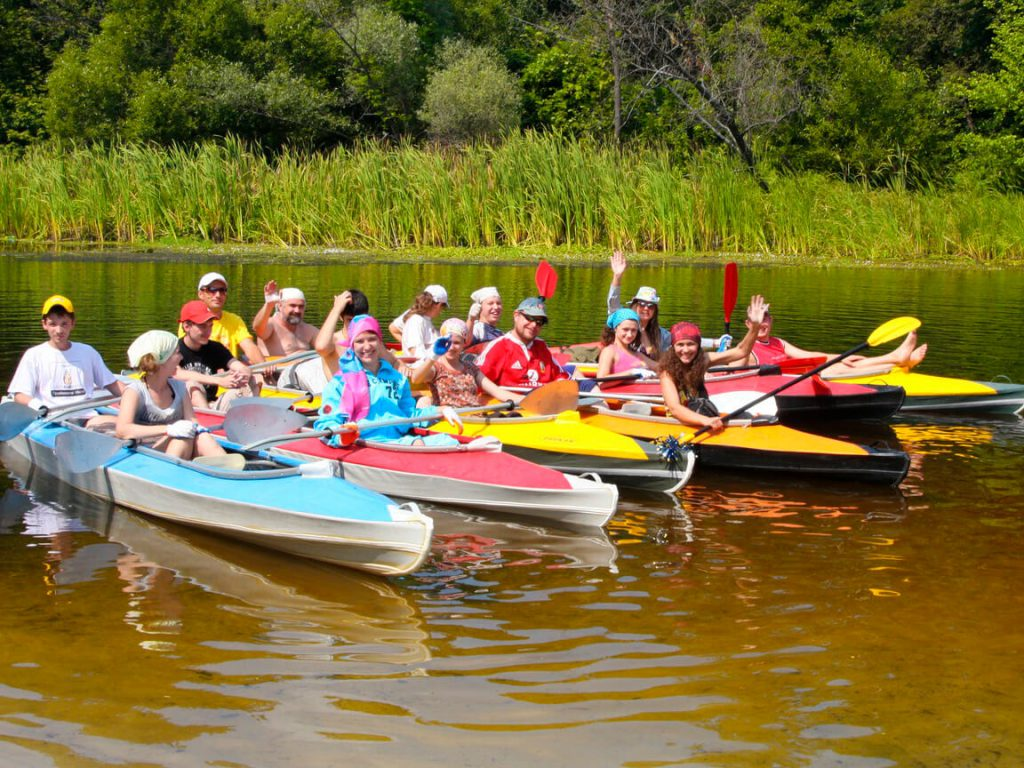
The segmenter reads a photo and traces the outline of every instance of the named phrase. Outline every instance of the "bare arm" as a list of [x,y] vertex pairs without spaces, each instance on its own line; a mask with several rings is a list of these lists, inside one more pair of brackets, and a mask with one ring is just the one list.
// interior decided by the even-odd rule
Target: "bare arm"
[[518,404],[522,400],[525,395],[511,392],[501,387],[484,375],[481,375],[479,386],[484,393],[497,400],[502,401],[512,401]]
[[739,344],[732,348],[721,352],[707,352],[709,360],[712,365],[720,365],[745,360],[750,356],[760,328],[763,321],[764,313],[768,306],[761,295],[753,295],[747,310],[747,317],[749,321],[747,332]]
[[270,338],[272,331],[269,322],[273,312],[273,308],[279,299],[278,294],[276,281],[272,280],[265,285],[264,290],[265,303],[257,313],[252,322],[253,330],[258,339],[266,340]]
[[621,308],[621,285],[622,277],[627,265],[626,256],[620,251],[615,251],[611,258],[610,264],[612,271],[612,278],[607,300],[607,309],[609,314]]
[[615,360],[615,349],[614,345],[608,345],[601,350],[598,360],[597,378],[603,378],[611,375]]
[[265,357],[251,337],[239,341],[239,347],[251,364],[261,363],[266,361]]

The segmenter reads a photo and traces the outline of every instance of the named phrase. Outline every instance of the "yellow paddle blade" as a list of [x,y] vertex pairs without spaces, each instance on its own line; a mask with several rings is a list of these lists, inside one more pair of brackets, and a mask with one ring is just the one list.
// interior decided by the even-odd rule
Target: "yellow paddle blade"
[[921,321],[911,316],[905,316],[892,319],[875,329],[867,340],[869,346],[876,347],[904,336],[910,332],[915,330],[921,326]]

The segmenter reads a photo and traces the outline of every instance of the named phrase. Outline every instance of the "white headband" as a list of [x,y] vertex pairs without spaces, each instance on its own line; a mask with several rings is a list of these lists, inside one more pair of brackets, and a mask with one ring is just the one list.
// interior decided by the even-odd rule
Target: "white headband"
[[496,287],[491,286],[481,288],[473,292],[471,296],[472,301],[479,304],[492,297],[500,298],[500,295]]
[[297,288],[290,287],[280,290],[280,300],[285,301],[300,300],[305,301],[305,297],[303,291]]

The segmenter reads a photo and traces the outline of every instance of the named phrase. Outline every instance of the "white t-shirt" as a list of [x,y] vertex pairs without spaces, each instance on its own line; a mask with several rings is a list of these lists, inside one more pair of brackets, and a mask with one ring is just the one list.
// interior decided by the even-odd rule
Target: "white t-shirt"
[[438,337],[438,331],[427,317],[417,314],[409,314],[406,318],[402,336],[403,355],[412,356],[419,358],[425,357],[432,347],[433,343]]
[[8,387],[10,395],[21,394],[38,399],[49,408],[64,405],[92,397],[95,389],[105,388],[116,381],[114,374],[109,370],[96,350],[87,344],[72,342],[68,350],[60,351],[47,342],[29,349],[24,353]]

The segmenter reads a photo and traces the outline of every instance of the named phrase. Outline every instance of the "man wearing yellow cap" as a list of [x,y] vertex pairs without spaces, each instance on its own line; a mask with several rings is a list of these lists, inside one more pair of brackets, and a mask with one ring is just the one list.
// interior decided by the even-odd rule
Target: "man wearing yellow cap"
[[49,338],[47,342],[28,349],[23,355],[8,387],[8,391],[17,402],[38,409],[56,407],[91,398],[95,390],[104,388],[114,395],[122,395],[123,385],[107,367],[96,350],[87,344],[71,341],[70,336],[75,326],[74,304],[66,297],[55,294],[45,301],[42,308],[42,326]]

